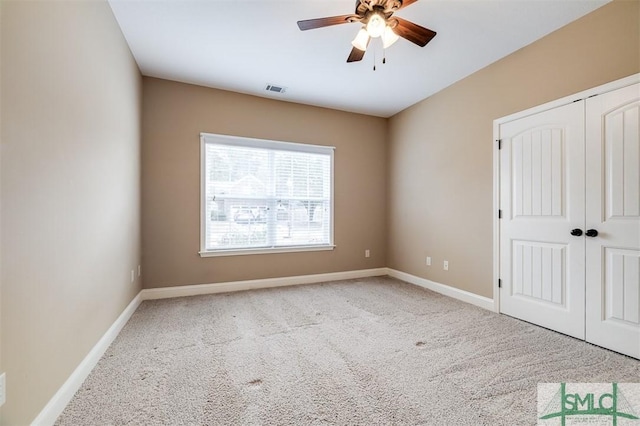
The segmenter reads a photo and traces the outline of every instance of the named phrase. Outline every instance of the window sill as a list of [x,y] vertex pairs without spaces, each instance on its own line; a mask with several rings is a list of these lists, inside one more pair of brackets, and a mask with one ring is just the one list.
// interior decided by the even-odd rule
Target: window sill
[[248,255],[264,254],[287,253],[318,251],[327,251],[335,249],[335,245],[319,245],[317,246],[306,246],[288,247],[266,248],[242,249],[214,250],[216,251],[200,251],[199,253],[200,257],[218,257],[225,256]]

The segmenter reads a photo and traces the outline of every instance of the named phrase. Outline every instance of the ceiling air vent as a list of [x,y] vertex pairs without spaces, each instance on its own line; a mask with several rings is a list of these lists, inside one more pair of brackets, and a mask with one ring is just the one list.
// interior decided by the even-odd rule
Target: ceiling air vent
[[272,92],[279,93],[284,93],[286,90],[286,88],[281,86],[271,85],[273,84],[267,84],[265,90]]

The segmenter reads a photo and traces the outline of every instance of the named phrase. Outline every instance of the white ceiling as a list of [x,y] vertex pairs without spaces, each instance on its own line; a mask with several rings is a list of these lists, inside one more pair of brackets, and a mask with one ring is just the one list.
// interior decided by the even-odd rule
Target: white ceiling
[[[384,117],[389,117],[461,79],[603,5],[611,0],[420,0],[395,14],[439,33],[426,47],[420,48],[403,38],[386,50],[386,65],[381,64],[381,47],[378,39],[373,40],[363,60],[355,63],[345,63],[360,24],[346,24],[301,32],[295,23],[299,20],[354,13],[354,0],[111,0],[110,4],[141,71],[145,75],[282,100]],[[276,94],[265,91],[267,83],[287,87],[286,93]],[[372,71],[375,53],[376,71]]]

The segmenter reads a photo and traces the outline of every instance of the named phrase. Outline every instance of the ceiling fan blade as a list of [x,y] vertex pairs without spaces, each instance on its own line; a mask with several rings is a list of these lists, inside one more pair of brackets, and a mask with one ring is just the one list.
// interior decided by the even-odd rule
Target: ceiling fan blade
[[305,20],[297,21],[298,26],[302,31],[324,27],[341,24],[355,22],[359,17],[352,15],[340,15],[342,16],[337,16]]
[[393,16],[398,23],[393,29],[396,34],[422,47],[423,47],[436,36],[437,33],[433,31],[401,18]]
[[354,47],[353,47],[351,51],[347,60],[347,63],[359,61],[363,59],[365,52]]
[[402,0],[402,4],[398,10],[406,7],[418,1],[419,0]]

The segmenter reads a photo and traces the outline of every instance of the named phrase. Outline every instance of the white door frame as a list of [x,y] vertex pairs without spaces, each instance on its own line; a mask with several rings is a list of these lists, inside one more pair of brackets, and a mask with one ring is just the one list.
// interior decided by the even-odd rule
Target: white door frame
[[493,121],[493,235],[493,289],[494,311],[500,313],[500,305],[498,281],[500,277],[500,224],[498,214],[500,206],[500,168],[498,143],[500,125],[508,122],[545,111],[577,101],[625,87],[640,82],[640,73],[639,73],[574,94],[497,119]]

